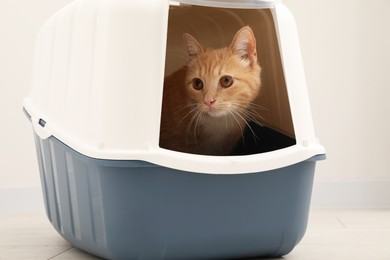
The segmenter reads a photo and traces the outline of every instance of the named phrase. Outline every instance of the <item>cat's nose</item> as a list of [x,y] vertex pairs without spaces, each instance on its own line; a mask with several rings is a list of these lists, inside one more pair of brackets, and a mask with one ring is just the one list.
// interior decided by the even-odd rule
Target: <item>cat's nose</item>
[[210,99],[206,99],[204,100],[204,104],[208,105],[206,106],[211,106],[215,103],[215,99],[211,98]]

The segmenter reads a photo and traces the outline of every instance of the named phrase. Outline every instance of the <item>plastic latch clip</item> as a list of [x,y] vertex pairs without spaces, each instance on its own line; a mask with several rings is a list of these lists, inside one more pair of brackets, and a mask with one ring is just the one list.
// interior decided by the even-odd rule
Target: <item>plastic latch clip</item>
[[38,122],[40,126],[45,127],[46,123],[46,121],[42,119],[39,119],[39,122]]

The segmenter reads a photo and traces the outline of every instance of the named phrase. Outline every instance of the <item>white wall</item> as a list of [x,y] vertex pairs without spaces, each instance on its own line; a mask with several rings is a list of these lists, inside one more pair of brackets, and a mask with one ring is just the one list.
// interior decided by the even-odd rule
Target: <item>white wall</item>
[[[328,160],[318,163],[313,201],[315,205],[369,204],[374,205],[390,205],[390,170],[387,164],[390,144],[390,101],[390,69],[390,0],[373,0],[369,2],[361,0],[328,1],[320,0],[307,1],[301,0],[285,0],[284,2],[293,13],[297,21],[316,130],[318,137],[327,150]],[[0,98],[0,207],[18,207],[8,201],[18,193],[18,205],[32,207],[29,199],[40,196],[39,189],[40,183],[31,128],[22,112],[21,103],[22,97],[27,95],[30,82],[34,39],[44,21],[56,10],[72,0],[0,0],[0,87],[2,91]]]
[[367,1],[359,0],[346,0],[342,1],[332,0],[324,1],[284,0],[295,16],[300,34],[301,46],[317,135],[327,150],[328,160],[318,164],[313,203],[334,204],[363,204],[390,205],[390,168],[388,163],[390,152],[390,75],[390,0],[380,0]]
[[35,198],[40,198],[40,182],[31,126],[22,112],[22,98],[28,94],[32,68],[33,51],[35,39],[40,27],[57,9],[72,1],[70,0],[0,0],[0,87],[1,91],[0,98],[0,209],[14,209],[24,207],[28,209],[40,205]]
[[390,152],[390,102],[388,102],[390,94],[390,1],[384,0],[374,0],[369,2],[361,0],[324,1],[285,0],[286,4],[295,15],[300,34],[301,45],[317,133],[320,139],[327,149],[329,160],[320,165],[317,179],[345,179],[390,178],[390,169],[388,163]]

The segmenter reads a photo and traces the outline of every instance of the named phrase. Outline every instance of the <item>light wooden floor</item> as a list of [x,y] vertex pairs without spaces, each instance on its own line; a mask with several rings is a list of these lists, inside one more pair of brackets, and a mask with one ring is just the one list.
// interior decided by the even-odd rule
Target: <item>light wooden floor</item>
[[[390,209],[311,209],[308,229],[304,238],[298,246],[288,255],[280,259],[288,260],[390,260]],[[0,259],[76,259],[98,259],[71,246],[53,229],[43,213],[25,213],[21,214],[9,213],[0,213]]]

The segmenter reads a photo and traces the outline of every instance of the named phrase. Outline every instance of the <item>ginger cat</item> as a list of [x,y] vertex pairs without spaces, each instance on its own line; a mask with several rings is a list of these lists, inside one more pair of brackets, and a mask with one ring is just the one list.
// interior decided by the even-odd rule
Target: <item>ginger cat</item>
[[229,155],[241,137],[249,119],[253,120],[254,112],[250,110],[253,101],[259,93],[261,84],[260,75],[261,69],[258,63],[256,49],[256,39],[250,27],[246,26],[239,30],[234,37],[229,47],[217,49],[205,48],[193,37],[187,33],[183,35],[185,44],[189,57],[189,64],[165,78],[160,136],[160,147],[181,152],[208,155]]

